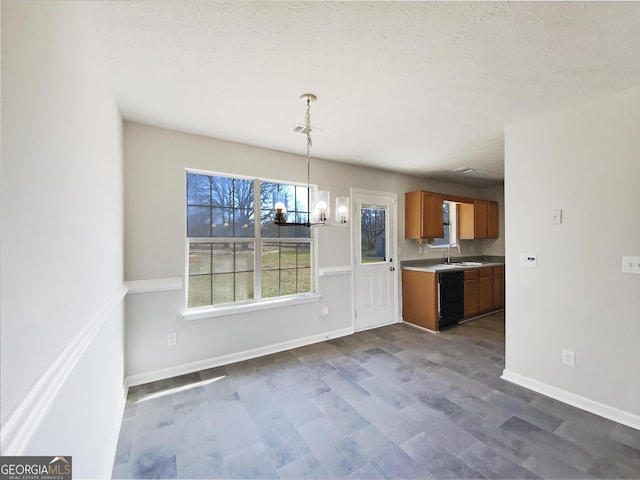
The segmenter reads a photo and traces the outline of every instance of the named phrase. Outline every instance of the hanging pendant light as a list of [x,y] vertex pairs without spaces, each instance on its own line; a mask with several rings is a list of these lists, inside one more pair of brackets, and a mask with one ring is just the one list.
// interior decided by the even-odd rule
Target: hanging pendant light
[[306,134],[307,190],[307,222],[287,222],[287,210],[283,201],[278,201],[274,206],[276,211],[275,218],[275,224],[279,226],[304,226],[309,227],[319,225],[325,225],[329,215],[329,209],[330,195],[329,191],[319,190],[316,197],[315,208],[311,209],[310,180],[310,150],[312,145],[311,132],[311,120],[310,105],[312,101],[316,101],[317,97],[314,94],[306,93],[300,96],[300,99],[306,101],[306,111],[304,128],[301,126],[295,130]]

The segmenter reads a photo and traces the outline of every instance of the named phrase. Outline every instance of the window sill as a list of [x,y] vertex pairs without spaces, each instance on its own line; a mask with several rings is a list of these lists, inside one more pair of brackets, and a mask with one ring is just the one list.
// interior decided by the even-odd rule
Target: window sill
[[323,297],[318,294],[307,294],[305,295],[295,296],[284,298],[267,300],[263,300],[252,303],[241,305],[234,305],[219,307],[203,307],[189,309],[181,315],[185,321],[190,321],[244,313],[303,304],[317,302]]

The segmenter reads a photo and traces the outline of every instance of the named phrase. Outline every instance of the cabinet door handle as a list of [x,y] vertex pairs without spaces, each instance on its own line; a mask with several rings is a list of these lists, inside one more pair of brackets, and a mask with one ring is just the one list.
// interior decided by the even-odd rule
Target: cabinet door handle
[[392,266],[388,269],[393,272],[394,270],[395,272],[395,267]]

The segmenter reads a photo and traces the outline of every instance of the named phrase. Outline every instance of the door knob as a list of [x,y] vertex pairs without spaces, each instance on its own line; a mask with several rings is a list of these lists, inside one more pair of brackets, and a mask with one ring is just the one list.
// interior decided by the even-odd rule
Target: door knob
[[392,266],[388,269],[393,272],[394,270],[395,272],[395,267]]

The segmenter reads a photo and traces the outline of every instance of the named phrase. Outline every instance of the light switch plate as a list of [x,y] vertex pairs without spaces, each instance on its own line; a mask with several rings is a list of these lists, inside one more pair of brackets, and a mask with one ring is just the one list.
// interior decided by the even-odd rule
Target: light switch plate
[[520,254],[520,266],[529,267],[536,267],[537,265],[537,257],[535,253],[531,254],[526,254],[522,253],[524,254]]
[[561,224],[562,222],[562,209],[553,209],[552,212],[552,224],[557,225]]
[[640,257],[636,256],[622,256],[622,272],[636,274],[640,274]]

